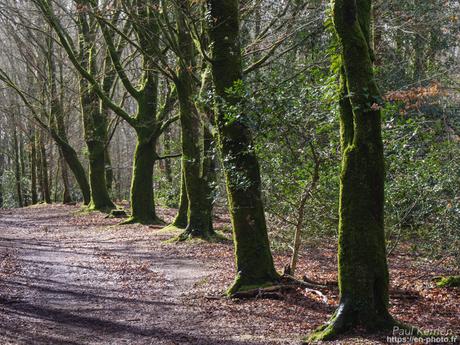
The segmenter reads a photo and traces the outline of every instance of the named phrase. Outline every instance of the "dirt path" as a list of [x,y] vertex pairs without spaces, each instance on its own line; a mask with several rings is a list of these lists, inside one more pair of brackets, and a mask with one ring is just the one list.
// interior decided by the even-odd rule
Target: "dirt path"
[[[77,206],[52,205],[32,207],[0,212],[0,344],[49,345],[59,344],[92,345],[145,344],[160,345],[184,344],[201,345],[285,345],[300,344],[300,339],[327,320],[336,308],[338,300],[338,290],[334,288],[324,290],[327,302],[314,293],[300,289],[286,293],[278,299],[234,300],[215,298],[229,286],[234,277],[232,241],[220,243],[190,242],[170,245],[164,241],[172,236],[159,228],[135,225],[116,226],[118,219],[106,219],[100,213],[80,214]],[[460,289],[438,289],[430,278],[453,273],[430,261],[419,261],[403,252],[394,255],[389,259],[391,280],[390,311],[400,321],[426,329],[452,330],[454,334],[460,334],[459,311]],[[299,263],[299,275],[306,275],[317,281],[336,281],[337,275],[336,249],[334,245],[309,246]],[[387,344],[385,334],[364,337],[359,334],[346,336],[333,344]],[[276,253],[274,257],[278,270],[290,259],[286,254]],[[228,219],[221,215],[214,220],[219,228],[228,228]],[[172,219],[175,211],[160,209],[161,215],[167,222]]]
[[210,273],[210,268],[202,261],[188,257],[173,256],[161,246],[152,247],[153,232],[158,230],[123,229],[112,227],[114,220],[95,220],[90,216],[70,216],[77,208],[65,206],[31,208],[0,212],[0,344],[229,344],[250,344],[254,343],[213,336],[206,330],[209,317],[197,306],[187,304],[187,294],[194,285],[205,279]]

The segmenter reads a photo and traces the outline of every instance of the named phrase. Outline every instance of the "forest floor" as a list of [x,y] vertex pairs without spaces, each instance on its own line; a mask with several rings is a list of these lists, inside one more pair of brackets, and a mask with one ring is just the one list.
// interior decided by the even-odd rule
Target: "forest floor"
[[[336,308],[338,292],[336,288],[321,290],[324,296],[302,289],[284,294],[281,299],[232,300],[220,297],[234,276],[232,242],[206,243],[195,241],[175,244],[166,241],[172,234],[153,227],[136,225],[116,226],[118,219],[106,219],[102,213],[83,214],[78,206],[42,206],[0,211],[0,344],[70,344],[79,345],[152,344],[156,345],[177,344],[239,345],[248,344],[299,344],[301,338],[326,321]],[[437,289],[431,280],[434,276],[451,273],[434,262],[421,260],[402,253],[396,253],[390,257],[391,283],[391,311],[396,318],[424,329],[436,329],[460,333],[460,289]],[[310,246],[301,259],[299,271],[315,281],[336,281],[336,258],[334,245]],[[339,344],[387,344],[386,334],[366,338],[351,334],[334,343]],[[288,261],[287,255],[274,255],[279,269]],[[175,210],[161,210],[161,215],[166,222],[171,220]],[[216,220],[220,227],[228,221],[224,216]]]

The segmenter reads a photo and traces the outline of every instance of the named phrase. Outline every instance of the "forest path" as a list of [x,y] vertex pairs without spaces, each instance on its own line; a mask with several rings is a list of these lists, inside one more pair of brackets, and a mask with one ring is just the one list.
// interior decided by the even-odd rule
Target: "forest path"
[[208,316],[198,307],[187,303],[187,293],[194,285],[206,279],[211,271],[207,265],[198,259],[173,255],[169,251],[169,247],[175,247],[152,238],[159,228],[136,227],[132,228],[116,227],[116,220],[103,220],[101,226],[101,216],[95,220],[93,215],[76,215],[77,207],[57,205],[53,206],[40,206],[0,212],[0,344],[190,344],[256,344],[251,342],[221,338],[206,333]]

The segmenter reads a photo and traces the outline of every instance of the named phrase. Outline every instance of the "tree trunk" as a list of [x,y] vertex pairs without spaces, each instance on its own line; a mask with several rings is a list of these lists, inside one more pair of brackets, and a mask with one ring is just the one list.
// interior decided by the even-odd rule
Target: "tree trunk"
[[388,311],[389,294],[389,279],[385,248],[383,211],[384,203],[384,164],[383,145],[381,133],[380,96],[374,79],[372,57],[370,49],[370,24],[371,0],[335,0],[334,15],[335,26],[342,48],[342,98],[340,103],[341,109],[341,140],[343,153],[340,191],[339,226],[339,272],[340,304],[330,322],[311,335],[310,340],[325,340],[330,339],[350,329],[363,328],[369,331],[379,331],[390,329],[396,324]]
[[37,189],[37,158],[36,145],[35,138],[36,134],[35,133],[35,129],[32,130],[30,145],[31,147],[30,155],[30,159],[31,165],[30,163],[31,173],[31,198],[32,204],[36,204],[38,202]]
[[[106,114],[101,111],[99,100],[92,84],[82,76],[80,79],[80,95],[85,141],[88,149],[89,167],[89,179],[91,198],[89,209],[107,212],[115,208],[108,192],[105,174],[105,155],[107,135],[107,119]],[[85,13],[79,13],[79,36],[80,58],[81,65],[93,75],[97,75],[96,63],[95,44],[96,36],[89,24]]]
[[66,162],[73,174],[82,193],[83,198],[83,202],[85,205],[89,205],[91,198],[90,188],[88,180],[86,174],[85,170],[78,157],[75,151],[68,143],[64,141],[55,133],[51,133],[56,142],[59,147]]
[[[18,140],[19,138],[19,152],[20,162],[21,180],[27,177],[26,172],[26,155],[24,147],[24,137],[22,132],[21,131]],[[23,183],[21,183],[22,192],[23,204],[24,207],[29,205],[29,198],[26,187],[25,187]]]
[[279,277],[275,269],[269,244],[263,204],[261,194],[261,184],[259,166],[254,150],[251,133],[245,122],[244,116],[236,116],[231,109],[241,106],[242,98],[236,94],[230,94],[227,90],[242,80],[241,46],[239,40],[239,0],[208,0],[207,4],[210,11],[209,28],[209,35],[211,40],[212,64],[212,72],[215,89],[217,107],[216,120],[219,136],[219,148],[221,152],[227,187],[229,209],[232,222],[235,246],[237,275],[235,281],[227,292],[231,294],[256,287],[275,283]]
[[100,112],[98,99],[92,90],[88,89],[92,87],[85,80],[81,79],[81,101],[83,121],[84,125],[85,139],[88,150],[89,166],[89,180],[91,200],[89,204],[90,209],[107,212],[116,207],[111,200],[107,188],[105,173],[105,150],[106,128],[106,119]]
[[178,25],[177,23],[179,52],[178,70],[178,79],[176,83],[180,111],[181,131],[182,155],[182,170],[186,188],[188,203],[187,222],[187,226],[185,230],[179,237],[180,240],[184,240],[190,237],[198,237],[206,239],[213,235],[212,225],[209,224],[210,218],[210,210],[207,203],[206,186],[206,182],[204,179],[202,167],[203,155],[203,138],[202,123],[193,101],[194,90],[193,79],[191,68],[195,65],[194,60],[194,46],[192,38],[186,24],[185,13],[188,13],[190,9],[187,1],[183,0],[178,3],[176,11]]
[[183,164],[181,164],[181,177],[180,198],[179,203],[178,212],[172,224],[174,226],[181,229],[185,229],[187,226],[188,199],[183,169]]
[[213,213],[214,195],[217,176],[216,175],[216,162],[215,158],[216,154],[215,140],[212,129],[215,125],[215,114],[209,100],[209,95],[212,94],[212,77],[210,65],[206,65],[201,78],[201,85],[198,99],[196,102],[196,107],[200,114],[202,120],[203,138],[203,160],[202,164],[203,178],[205,186],[206,204],[210,220],[209,223],[211,230],[209,231],[213,231]]
[[41,181],[42,201],[48,204],[51,204],[51,199],[49,181],[48,172],[48,168],[45,145],[43,139],[43,134],[39,133],[38,138],[39,149],[40,161]]
[[[165,159],[164,162],[164,170],[165,176],[168,182],[171,183],[173,182],[173,177],[172,172],[171,163],[169,159]],[[166,152],[170,152],[171,148],[171,134],[169,129],[168,129],[163,133],[164,141],[163,139],[164,147],[164,151]]]
[[107,146],[109,144],[106,144],[105,155],[105,169],[106,183],[106,187],[110,195],[111,191],[112,193],[113,183],[113,171],[111,159],[109,150]]
[[138,134],[138,140],[135,151],[133,165],[133,172],[131,188],[131,198],[132,216],[128,222],[146,224],[159,223],[155,211],[153,184],[153,170],[155,159],[155,139],[143,139],[142,136]]
[[15,174],[16,188],[18,205],[19,207],[23,207],[24,205],[22,189],[21,178],[20,155],[19,152],[19,147],[18,136],[16,127],[14,127],[13,134],[13,142],[15,170]]
[[4,165],[4,158],[2,154],[0,154],[0,209],[2,209],[4,205],[3,190],[3,183]]
[[59,151],[60,159],[59,159],[61,170],[61,174],[63,185],[63,191],[62,200],[64,204],[68,204],[72,202],[70,183],[67,166],[63,155],[60,149]]

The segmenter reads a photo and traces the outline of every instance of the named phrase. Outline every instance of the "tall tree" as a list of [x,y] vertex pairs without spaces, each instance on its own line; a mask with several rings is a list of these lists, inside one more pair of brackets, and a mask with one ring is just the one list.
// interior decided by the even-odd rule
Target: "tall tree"
[[353,328],[361,327],[371,331],[391,329],[396,323],[388,311],[389,295],[389,277],[387,264],[384,231],[384,164],[383,145],[381,131],[380,96],[374,77],[370,33],[371,11],[371,0],[334,0],[334,23],[341,48],[342,69],[341,78],[340,121],[341,129],[342,163],[340,187],[339,226],[339,248],[338,252],[339,270],[340,304],[330,321],[311,335],[309,340],[327,340]]
[[[142,3],[136,1],[129,15],[129,23],[133,24],[135,40],[128,39],[125,31],[113,30],[114,25],[113,21],[109,24],[110,19],[104,18],[97,6],[97,1],[81,0],[78,7],[80,20],[84,19],[86,28],[89,17],[96,19],[101,29],[114,68],[122,84],[137,106],[137,112],[132,116],[119,105],[112,100],[111,95],[107,95],[97,79],[97,74],[79,61],[74,45],[69,35],[55,14],[48,0],[34,0],[35,5],[40,9],[56,32],[61,43],[78,72],[104,104],[124,120],[136,131],[137,143],[134,156],[131,189],[131,201],[132,215],[125,223],[137,222],[147,224],[155,223],[160,221],[155,211],[153,184],[153,167],[156,160],[160,158],[155,151],[156,142],[167,126],[178,119],[175,117],[167,119],[165,110],[172,100],[166,100],[164,106],[158,107],[158,78],[157,59],[161,58],[161,52],[159,46],[159,29],[156,14],[160,5],[157,0],[152,0]],[[140,88],[135,87],[131,81],[123,64],[122,52],[115,42],[115,32],[138,48],[141,54],[142,74],[140,78]],[[92,43],[91,48],[95,45],[94,37],[89,36],[87,41]]]
[[238,0],[208,0],[207,4],[210,16],[208,22],[211,47],[212,73],[216,97],[216,110],[215,114],[219,140],[219,148],[221,152],[227,188],[229,209],[232,223],[235,249],[237,273],[236,279],[228,291],[230,295],[246,289],[273,283],[279,278],[275,269],[269,244],[267,229],[261,193],[261,184],[259,166],[254,149],[251,133],[244,115],[244,108],[238,115],[234,113],[234,109],[242,106],[243,97],[238,93],[229,91],[240,83],[243,78],[240,38],[240,17]]
[[[89,180],[91,191],[91,201],[89,205],[89,209],[108,211],[116,207],[112,201],[107,188],[105,172],[105,158],[107,134],[107,119],[106,114],[102,112],[99,102],[99,98],[93,84],[83,76],[80,76],[80,96],[85,140],[88,148],[89,168]],[[88,14],[87,1],[76,1],[78,9],[78,21],[79,38],[78,42],[79,48],[79,60],[81,67],[93,75],[97,75],[96,34],[97,30],[96,21]]]
[[[194,45],[190,30],[188,28],[186,16],[191,14],[190,4],[185,0],[177,1],[176,7],[178,58],[178,71],[174,79],[177,90],[180,112],[182,150],[181,205],[185,202],[183,193],[185,188],[187,200],[187,224],[185,230],[178,238],[183,240],[192,237],[208,238],[214,234],[212,225],[211,208],[208,200],[209,196],[207,192],[209,188],[206,178],[207,171],[203,167],[205,152],[203,144],[204,132],[203,120],[194,103],[197,86],[195,85],[193,73],[196,66]],[[180,217],[176,217],[177,224]],[[180,207],[179,216],[181,211]]]
[[20,160],[19,145],[17,128],[16,124],[14,124],[13,135],[13,149],[14,153],[15,171],[15,179],[18,204],[19,207],[23,207],[24,205],[23,193],[22,184],[20,164]]

